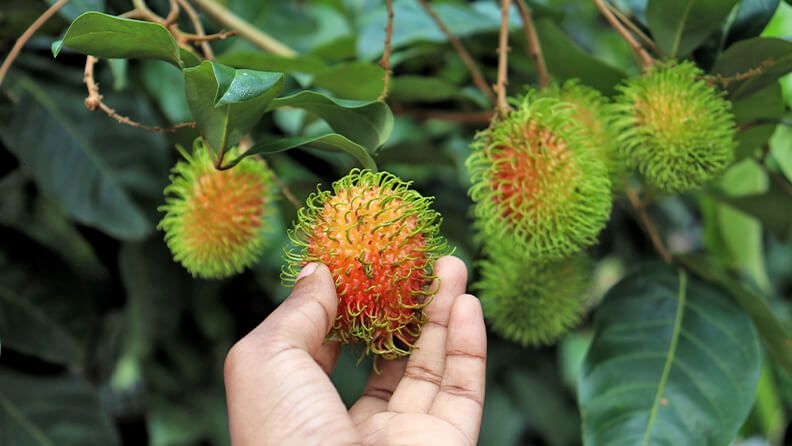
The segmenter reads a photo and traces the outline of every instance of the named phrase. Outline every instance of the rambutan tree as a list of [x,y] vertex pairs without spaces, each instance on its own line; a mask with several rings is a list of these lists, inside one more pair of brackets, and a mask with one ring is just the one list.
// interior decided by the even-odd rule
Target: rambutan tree
[[489,336],[487,393],[480,445],[779,445],[792,443],[792,79],[792,7],[786,0],[305,0],[8,0],[0,6],[0,323],[0,445],[228,445],[222,366],[227,349],[282,302],[305,263],[325,262],[334,276],[339,310],[327,340],[347,344],[331,376],[346,403],[352,403],[381,362],[409,356],[429,317],[424,309],[434,297],[434,263],[443,254],[460,256],[470,271],[468,288],[482,300]]

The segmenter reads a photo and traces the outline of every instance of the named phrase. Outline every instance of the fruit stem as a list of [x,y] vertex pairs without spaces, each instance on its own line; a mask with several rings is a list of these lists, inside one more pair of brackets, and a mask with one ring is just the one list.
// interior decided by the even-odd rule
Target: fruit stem
[[501,7],[501,24],[500,28],[498,52],[499,56],[498,67],[498,79],[495,88],[497,95],[497,108],[498,114],[502,117],[506,116],[510,110],[506,97],[507,72],[508,64],[508,34],[509,16],[511,0],[502,0]]
[[644,71],[648,70],[654,64],[654,60],[627,29],[623,25],[608,7],[605,2],[605,0],[592,0],[601,13],[615,30],[630,46]]
[[659,232],[655,224],[646,211],[646,203],[641,201],[637,191],[631,186],[627,184],[625,191],[632,206],[637,213],[638,218],[646,233],[649,237],[659,255],[667,263],[671,263],[673,257],[671,253],[665,245]]
[[537,72],[537,83],[540,88],[546,87],[549,82],[549,76],[548,71],[534,23],[531,11],[527,6],[524,0],[516,0],[516,4],[522,19],[524,32],[528,45],[528,53],[534,63],[535,68]]

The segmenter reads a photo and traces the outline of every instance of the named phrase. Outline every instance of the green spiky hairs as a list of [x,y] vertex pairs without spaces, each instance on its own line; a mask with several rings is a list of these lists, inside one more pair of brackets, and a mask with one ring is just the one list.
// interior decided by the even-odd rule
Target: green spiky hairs
[[[180,263],[195,277],[217,279],[237,274],[256,262],[266,242],[266,220],[275,213],[272,173],[263,160],[251,157],[246,158],[232,169],[221,171],[214,168],[207,149],[199,138],[195,142],[192,154],[178,147],[184,159],[179,161],[172,170],[171,183],[165,188],[166,204],[159,208],[166,213],[157,228],[165,231],[165,239],[176,261]],[[237,150],[233,149],[227,153],[232,158],[237,156]]]
[[337,315],[329,337],[345,343],[361,343],[366,351],[389,360],[409,355],[427,319],[423,309],[430,301],[435,290],[430,290],[436,258],[446,253],[446,241],[438,235],[441,216],[431,209],[432,198],[423,197],[406,182],[389,173],[354,169],[345,177],[332,184],[332,191],[319,191],[308,198],[307,205],[298,212],[298,220],[289,236],[296,249],[287,252],[283,276],[284,283],[288,285],[293,283],[301,267],[310,262],[321,262],[328,266],[334,278],[339,301]]
[[585,254],[579,254],[566,259],[542,262],[532,261],[512,245],[497,243],[489,249],[490,258],[480,262],[480,280],[476,285],[486,318],[495,332],[508,339],[526,346],[531,345],[551,344],[579,323],[586,308],[585,294],[590,276],[590,262]]
[[736,146],[734,119],[729,101],[725,100],[722,93],[704,80],[704,73],[690,61],[659,65],[643,76],[632,78],[619,88],[621,95],[617,98],[614,109],[618,116],[614,122],[621,148],[631,167],[638,169],[648,182],[661,190],[671,192],[682,192],[694,189],[715,178],[732,162]]
[[611,207],[611,184],[604,164],[595,156],[582,127],[573,117],[573,111],[567,103],[552,97],[539,97],[530,91],[526,96],[514,104],[516,109],[503,119],[476,136],[467,164],[472,184],[470,194],[475,204],[476,225],[485,241],[509,237],[534,260],[546,260],[562,258],[593,244],[597,235],[607,222]]
[[558,98],[572,106],[574,119],[581,125],[583,137],[589,142],[597,158],[603,162],[606,168],[614,190],[620,189],[627,175],[626,161],[618,147],[616,134],[611,126],[612,116],[609,100],[597,90],[572,79],[560,84],[553,82],[540,92],[541,96]]

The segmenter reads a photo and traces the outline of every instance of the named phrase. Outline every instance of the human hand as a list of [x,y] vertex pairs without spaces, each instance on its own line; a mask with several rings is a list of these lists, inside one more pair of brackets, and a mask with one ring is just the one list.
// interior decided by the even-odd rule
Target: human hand
[[319,264],[306,265],[288,299],[259,325],[232,348],[226,360],[225,377],[232,443],[236,446],[257,445],[356,445],[475,445],[478,437],[484,399],[486,336],[481,307],[476,297],[465,294],[466,270],[463,262],[453,257],[443,257],[435,264],[440,287],[431,304],[426,307],[429,319],[410,358],[381,362],[381,374],[372,375],[361,397],[348,412],[328,376],[334,365],[341,346],[323,342],[336,316],[337,300],[332,277],[326,266]]

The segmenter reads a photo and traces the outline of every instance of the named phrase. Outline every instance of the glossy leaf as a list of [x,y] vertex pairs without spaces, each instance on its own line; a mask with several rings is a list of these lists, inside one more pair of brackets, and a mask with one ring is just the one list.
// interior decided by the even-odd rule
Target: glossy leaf
[[118,436],[113,425],[101,405],[98,393],[87,381],[71,376],[41,377],[0,369],[0,418],[3,429],[0,433],[3,444],[18,446],[91,445],[115,446],[119,444]]
[[584,444],[590,446],[624,444],[693,444],[703,446],[720,446],[730,444],[753,405],[760,367],[760,350],[755,328],[746,314],[720,290],[664,265],[640,270],[624,279],[610,290],[596,311],[593,342],[586,357],[580,384],[579,399],[583,420]]
[[220,151],[236,145],[244,135],[248,133],[264,114],[271,102],[280,91],[283,83],[283,74],[243,69],[237,69],[209,61],[205,61],[198,66],[184,70],[186,97],[194,118],[202,135],[213,150]]
[[345,99],[364,100],[375,100],[381,93],[384,82],[384,70],[375,63],[359,61],[334,65],[318,72],[314,75],[313,86],[329,90],[334,96]]
[[737,0],[650,0],[647,7],[647,21],[653,37],[658,46],[663,53],[673,57],[685,56],[706,40],[713,31],[717,30],[730,13]]
[[328,133],[319,135],[303,136],[276,139],[271,141],[255,144],[243,154],[239,156],[236,160],[230,162],[229,166],[235,165],[245,157],[258,154],[268,154],[280,152],[299,147],[306,147],[329,151],[338,151],[347,153],[355,157],[361,164],[365,168],[373,171],[377,171],[377,166],[375,162],[371,157],[366,149],[342,135],[335,133]]
[[274,100],[268,109],[272,110],[283,107],[291,107],[303,109],[321,118],[335,131],[365,148],[371,152],[375,152],[388,138],[393,128],[393,116],[389,107],[382,101],[360,101],[337,99],[312,91],[303,91],[296,94]]
[[175,40],[168,30],[161,25],[149,22],[118,17],[98,12],[88,12],[79,16],[70,26],[62,39],[53,43],[52,48],[53,55],[57,56],[63,47],[101,58],[132,58],[159,59],[172,63],[177,66],[181,65],[180,50]]
[[619,69],[606,64],[593,57],[574,44],[565,33],[550,20],[543,19],[537,21],[536,26],[537,32],[540,39],[550,75],[560,82],[570,79],[578,79],[583,83],[599,90],[607,95],[614,95],[616,86],[625,78],[626,74]]
[[732,78],[737,74],[743,75],[747,78],[740,80],[731,80],[727,86],[732,98],[736,99],[745,97],[772,84],[777,83],[777,79],[792,70],[792,42],[778,38],[757,37],[752,39],[737,42],[719,56],[711,72],[727,78]]
[[758,36],[769,22],[778,8],[780,0],[744,0],[739,2],[734,20],[730,25],[726,37],[725,48],[736,42]]

